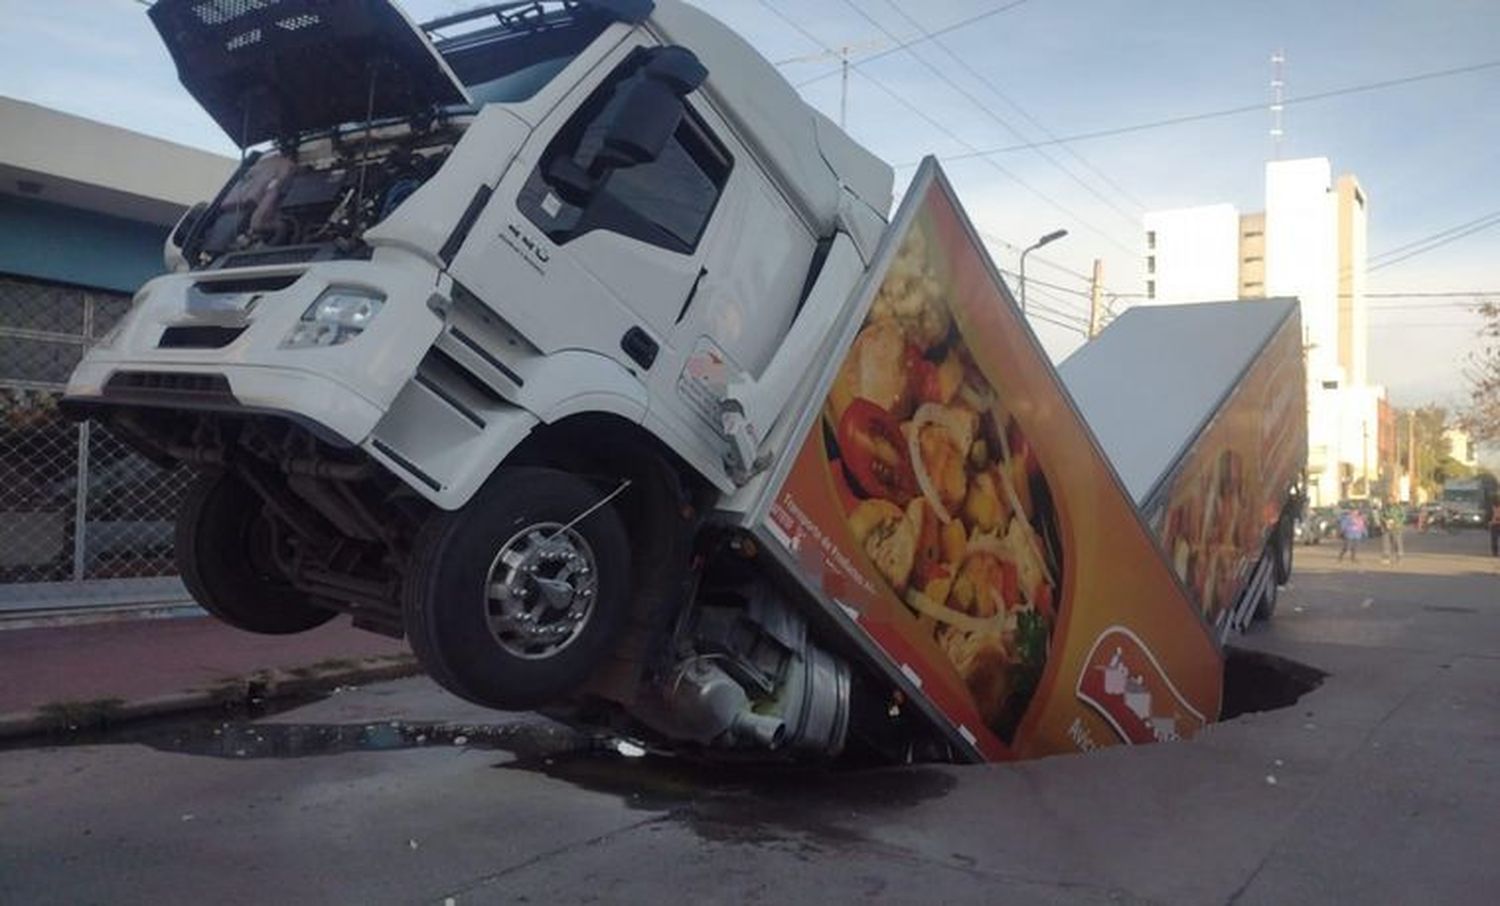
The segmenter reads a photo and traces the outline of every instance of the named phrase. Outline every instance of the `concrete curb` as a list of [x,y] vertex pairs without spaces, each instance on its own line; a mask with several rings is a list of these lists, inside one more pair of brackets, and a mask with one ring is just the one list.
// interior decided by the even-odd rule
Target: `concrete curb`
[[226,680],[214,686],[131,701],[106,699],[84,702],[61,702],[44,705],[29,711],[0,715],[0,741],[9,742],[35,737],[54,736],[108,729],[143,720],[214,710],[255,707],[269,701],[325,692],[341,686],[405,678],[422,672],[412,655],[363,658],[346,666],[326,668],[293,668],[268,670]]

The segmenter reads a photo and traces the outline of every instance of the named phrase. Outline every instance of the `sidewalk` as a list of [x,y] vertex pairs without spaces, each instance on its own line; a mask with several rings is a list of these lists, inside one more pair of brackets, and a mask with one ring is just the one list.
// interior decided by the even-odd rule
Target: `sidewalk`
[[87,721],[116,720],[176,712],[243,698],[294,694],[318,687],[410,674],[416,671],[405,643],[354,629],[343,619],[302,635],[278,637],[259,636],[235,630],[208,617],[181,618],[0,631],[0,737],[23,735]]

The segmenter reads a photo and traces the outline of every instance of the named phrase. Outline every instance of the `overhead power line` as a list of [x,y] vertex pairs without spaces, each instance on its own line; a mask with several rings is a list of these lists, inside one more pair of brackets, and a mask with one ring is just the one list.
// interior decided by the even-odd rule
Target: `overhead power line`
[[[977,150],[965,154],[944,156],[944,161],[951,161],[1031,150],[1038,147],[1067,144],[1251,113],[1262,113],[1266,108],[1264,101],[1199,113],[1171,117],[1130,125],[1076,133],[1042,141],[1030,142]],[[1285,106],[1302,105],[1344,96],[1387,89],[1430,80],[1453,77],[1500,68],[1500,59],[1486,62],[1346,87],[1287,99],[1283,102]]]
[[[903,41],[888,49],[853,62],[851,65],[857,68],[869,63],[882,59],[916,45],[959,30],[1001,14],[1023,5],[1030,0],[1012,0],[1012,2],[975,15],[923,35]],[[838,75],[843,71],[842,66],[794,84],[796,88],[802,88]]]
[[1386,251],[1371,257],[1372,261],[1388,258],[1402,253],[1418,246],[1424,245],[1433,240],[1455,233],[1496,217],[1500,217],[1500,211],[1494,211],[1472,220],[1429,236]]
[[[996,162],[985,159],[986,165],[1056,209],[1075,223],[1087,228],[1131,255],[1137,252],[1086,221],[1054,199],[1037,189]],[[856,70],[860,76],[922,120],[960,146],[971,150],[976,147],[911,101],[868,72]],[[758,0],[759,4],[772,14],[809,40],[825,50],[833,49],[802,25],[783,12],[768,0]]]
[[1382,270],[1405,262],[1476,234],[1500,225],[1500,211],[1488,218],[1455,232],[1451,229],[1440,232],[1411,250],[1392,258],[1386,258],[1379,263],[1369,267],[1370,272]]
[[1369,299],[1401,299],[1424,298],[1454,298],[1500,296],[1500,289],[1495,290],[1437,291],[1399,292],[1389,291],[1364,293],[1365,297]]
[[[1027,278],[1027,286],[1040,286],[1054,291],[1068,294],[1086,299],[1091,297],[1090,292],[1060,285],[1042,280],[1033,276]],[[1019,273],[1001,268],[1001,273],[1007,277],[1019,279]]]
[[[1139,225],[1139,212],[1128,211],[1084,180],[1045,148],[1036,148],[1037,154],[1135,227]],[[1027,137],[1008,121],[945,74],[917,55],[916,51],[908,49],[907,54],[921,63],[988,117],[1018,139],[1025,141]],[[1040,127],[1039,123],[1013,101],[990,79],[938,40],[932,44],[962,70],[981,83],[995,96]],[[928,34],[920,22],[907,13],[893,0],[881,0],[921,34]],[[851,0],[842,1],[868,22],[887,34],[892,33]],[[1113,184],[1106,176],[1106,182]]]
[[[1092,280],[1091,276],[1064,266],[1050,259],[1034,253],[1028,260],[1032,262],[1038,262],[1070,276],[1074,277],[1087,283]],[[1024,250],[1024,246],[1010,242],[993,234],[979,230],[981,237],[987,241],[1002,245],[1013,252],[1019,253]]]

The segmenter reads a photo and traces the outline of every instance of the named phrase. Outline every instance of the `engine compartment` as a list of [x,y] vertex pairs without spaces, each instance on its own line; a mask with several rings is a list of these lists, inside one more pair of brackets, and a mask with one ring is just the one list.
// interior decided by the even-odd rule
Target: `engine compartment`
[[237,267],[367,256],[363,233],[386,219],[438,172],[463,133],[462,125],[446,123],[422,129],[405,124],[380,131],[362,130],[357,140],[339,135],[311,139],[296,146],[248,156],[227,187],[184,237],[183,256],[190,268]]

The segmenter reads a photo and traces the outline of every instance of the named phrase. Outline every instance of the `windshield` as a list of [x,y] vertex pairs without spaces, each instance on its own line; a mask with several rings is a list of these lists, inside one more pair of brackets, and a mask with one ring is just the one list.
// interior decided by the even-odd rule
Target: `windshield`
[[1461,488],[1449,488],[1444,491],[1444,501],[1451,504],[1466,504],[1477,508],[1482,500],[1482,494],[1479,489]]
[[[536,95],[603,32],[613,20],[594,9],[563,2],[525,4],[517,10],[466,20],[441,20],[426,27],[440,53],[478,105],[522,102]],[[454,33],[466,27],[468,32]]]

